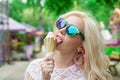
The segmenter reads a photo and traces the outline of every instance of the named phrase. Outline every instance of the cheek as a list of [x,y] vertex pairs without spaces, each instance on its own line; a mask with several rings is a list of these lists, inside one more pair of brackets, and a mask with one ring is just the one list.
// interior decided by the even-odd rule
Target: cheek
[[67,48],[71,48],[72,49],[73,48],[74,49],[78,48],[81,44],[81,43],[80,39],[72,38],[65,38],[64,43],[65,44]]

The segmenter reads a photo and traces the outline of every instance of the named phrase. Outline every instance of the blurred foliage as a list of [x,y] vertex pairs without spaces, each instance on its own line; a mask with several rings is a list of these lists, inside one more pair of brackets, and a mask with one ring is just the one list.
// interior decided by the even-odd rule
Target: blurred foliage
[[45,0],[45,4],[44,7],[46,10],[47,11],[51,14],[48,14],[54,16],[53,18],[54,22],[56,18],[60,15],[66,12],[73,10],[77,10],[84,11],[93,15],[94,18],[96,18],[96,20],[101,21],[103,21],[106,27],[108,27],[109,21],[109,19],[115,7],[119,7],[120,3],[120,0],[114,0],[116,1],[112,0],[68,0],[70,1],[66,0],[54,0],[48,1],[50,0]]
[[[9,14],[10,12],[10,17],[11,17],[20,22],[25,22],[32,25],[36,27],[44,26],[45,27],[45,31],[53,30],[51,29],[52,27],[50,26],[53,26],[55,21],[58,16],[64,13],[72,10],[76,10],[85,11],[85,12],[93,14],[93,15],[98,21],[102,21],[104,22],[106,27],[108,27],[108,25],[109,19],[115,7],[119,7],[120,4],[120,0],[68,0],[70,1],[66,0],[27,0],[27,2],[25,3],[22,2],[22,0],[12,0],[12,1],[9,5],[10,10]],[[39,3],[42,1],[44,1],[44,5],[43,6]]]
[[25,22],[32,25],[32,26],[39,27],[39,26],[40,22],[39,24],[40,19],[39,21],[39,16],[41,9],[40,0],[27,0],[27,2],[25,3],[22,2],[22,0],[12,0],[12,1],[9,5],[10,13],[9,11],[10,17],[11,17],[20,22]]
[[24,21],[23,20],[23,13],[22,13],[25,8],[25,4],[21,2],[23,1],[20,0],[13,0],[9,5],[9,16],[20,22]]
[[[53,29],[54,23],[57,17],[62,14],[72,10],[78,10],[83,11],[89,14],[89,13],[92,14],[95,19],[99,21],[103,21],[107,29],[109,23],[109,19],[113,12],[113,11],[116,7],[120,8],[120,0],[26,0],[28,1],[25,3],[23,3],[22,0],[12,0],[11,4],[10,2],[9,5],[9,13],[10,17],[11,17],[19,22],[24,22],[32,25],[38,28],[40,27],[44,27],[45,31],[45,32],[52,31]],[[110,47],[105,47],[105,52],[107,55],[111,55],[113,51],[120,51],[120,47],[116,48],[112,46]],[[42,5],[41,6],[40,2],[43,1],[44,4]],[[120,35],[119,36],[120,38]]]
[[116,50],[116,48],[112,46],[108,47],[106,46],[104,49],[106,55],[110,56],[114,50],[115,52]]
[[27,24],[33,25],[37,27],[39,27],[39,9],[36,9],[36,13],[33,12],[35,12],[33,8],[26,8],[23,12],[23,16],[24,22],[29,23]]
[[57,16],[64,13],[69,11],[70,10],[74,7],[74,0],[68,0],[70,1],[66,0],[45,0],[44,8],[51,14],[56,18]]
[[114,0],[116,1],[110,0],[78,0],[79,2],[78,1],[79,10],[87,11],[89,14],[89,12],[99,21],[103,21],[105,23],[106,27],[108,27],[109,19],[115,7],[118,7],[118,3],[120,3],[120,0]]
[[113,52],[116,52],[120,54],[120,46],[115,47],[113,46],[106,46],[104,49],[105,54],[109,56],[112,55]]

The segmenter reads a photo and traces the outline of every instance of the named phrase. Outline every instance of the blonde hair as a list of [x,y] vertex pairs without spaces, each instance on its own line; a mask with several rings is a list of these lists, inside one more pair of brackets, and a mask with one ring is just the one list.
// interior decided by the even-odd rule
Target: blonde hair
[[109,59],[104,53],[104,42],[99,32],[98,27],[99,26],[95,20],[91,17],[83,12],[77,11],[73,11],[69,12],[59,17],[64,18],[66,18],[73,15],[76,16],[80,17],[83,20],[84,24],[84,29],[85,41],[83,41],[83,46],[85,50],[85,54],[84,59],[85,57],[85,63],[82,68],[83,73],[84,71],[85,79],[88,80],[112,80],[112,77],[107,71],[109,64]]

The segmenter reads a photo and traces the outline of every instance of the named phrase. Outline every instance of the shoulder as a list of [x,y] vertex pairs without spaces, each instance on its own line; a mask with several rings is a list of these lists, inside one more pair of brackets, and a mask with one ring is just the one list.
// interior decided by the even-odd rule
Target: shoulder
[[41,61],[44,59],[42,58],[40,59],[36,59],[31,62],[30,63],[25,71],[24,78],[25,76],[25,80],[27,80],[26,77],[27,79],[29,75],[30,76],[36,80],[39,80],[35,78],[40,78],[41,72],[41,65],[40,67]]
[[35,68],[40,68],[41,60],[42,62],[43,58],[39,59],[36,59],[31,62],[30,63],[28,66],[26,70],[30,70],[29,69],[31,70]]
[[29,65],[29,66],[32,65],[36,65],[40,64],[43,59],[44,58],[39,58],[41,59],[36,59],[32,61]]

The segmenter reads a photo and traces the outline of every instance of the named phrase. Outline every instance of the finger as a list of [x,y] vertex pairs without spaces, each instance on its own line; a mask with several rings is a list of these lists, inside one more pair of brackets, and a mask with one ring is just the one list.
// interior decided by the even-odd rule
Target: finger
[[50,66],[44,66],[44,69],[49,69],[49,68],[53,69],[55,67],[52,65],[48,65]]
[[50,68],[54,68],[54,65],[49,65],[48,67]]
[[52,59],[51,61],[47,61],[46,64],[49,65],[54,65],[54,61]]
[[41,62],[41,66],[45,66],[54,65],[54,62],[52,61],[43,61],[45,62]]
[[52,60],[48,61],[43,61],[41,62],[41,66],[44,65],[48,65],[46,66],[50,65],[54,65],[54,61]]
[[46,71],[53,70],[53,68],[51,67],[44,67],[43,70]]
[[43,61],[49,61],[54,59],[50,57],[45,57]]
[[[50,61],[42,61],[41,63],[41,67],[42,71],[46,71],[47,69],[51,69],[53,71],[54,66],[54,62],[52,60]],[[47,72],[48,72],[48,71],[47,70]]]
[[51,66],[46,66],[42,67],[42,71],[45,72],[53,71],[54,68],[53,65],[49,65]]
[[47,73],[52,72],[53,72],[53,68],[43,68],[43,72]]
[[47,64],[49,63],[45,63],[40,66],[43,68],[54,68],[54,65],[51,63]]
[[49,68],[54,68],[54,64],[52,63],[51,63],[47,64],[49,63],[45,63],[41,65],[42,68],[46,67],[48,68],[51,67]]

